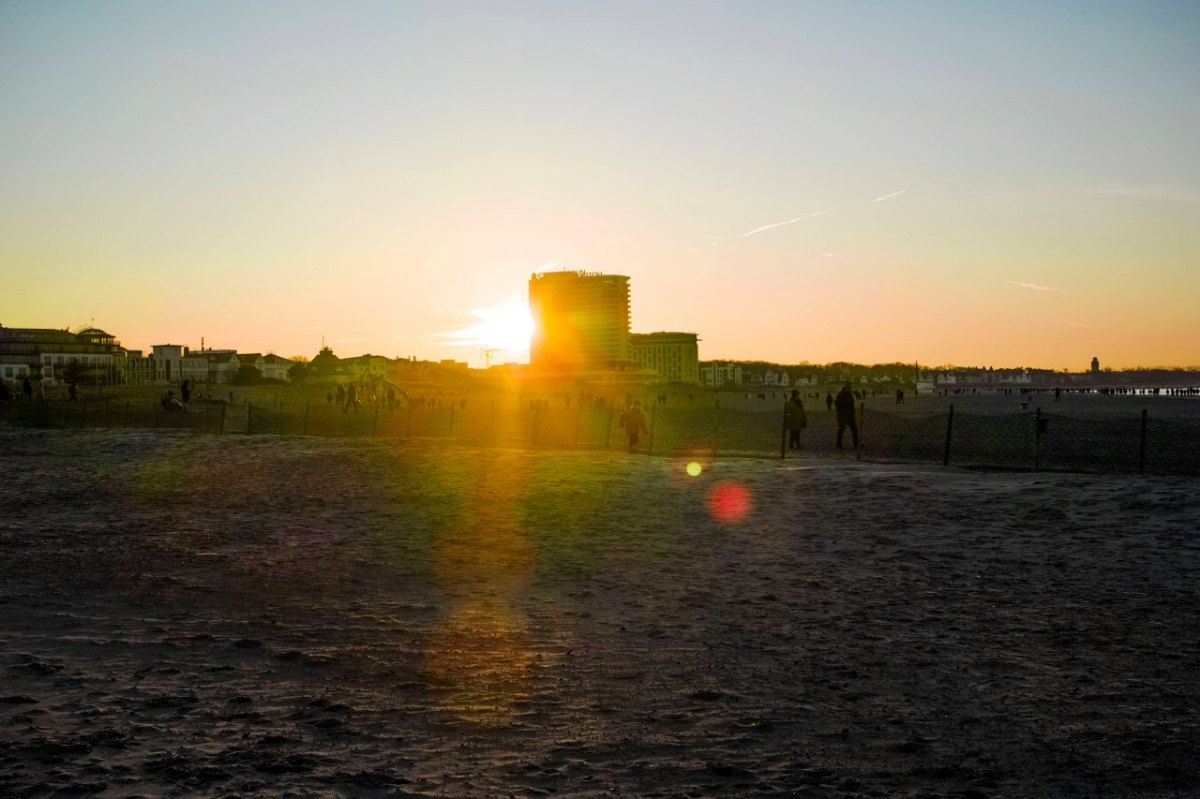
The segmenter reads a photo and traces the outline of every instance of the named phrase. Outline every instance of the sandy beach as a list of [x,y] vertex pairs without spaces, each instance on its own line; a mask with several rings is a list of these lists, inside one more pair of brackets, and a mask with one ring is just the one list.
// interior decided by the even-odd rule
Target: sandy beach
[[935,467],[857,463],[850,458],[720,459],[690,477],[686,461],[614,453],[490,449],[403,441],[197,435],[186,431],[0,431],[0,796],[578,796],[1175,797],[1200,794],[1200,495],[1195,478],[980,472]]

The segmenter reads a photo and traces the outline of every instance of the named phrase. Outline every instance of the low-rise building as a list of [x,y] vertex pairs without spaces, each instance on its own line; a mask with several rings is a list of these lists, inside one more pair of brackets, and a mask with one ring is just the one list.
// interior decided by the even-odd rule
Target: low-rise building
[[33,328],[10,328],[0,325],[0,378],[11,388],[17,387],[25,377],[49,385],[59,385],[74,381],[83,384],[108,385],[123,382],[125,375],[125,352],[116,338],[103,330],[89,326],[75,331]]
[[181,378],[197,383],[214,384],[226,384],[231,383],[241,361],[235,350],[229,349],[204,349],[189,351],[181,360]]
[[151,366],[154,382],[161,383],[170,383],[179,382],[182,378],[181,362],[187,351],[186,346],[171,344],[152,345]]
[[698,355],[698,336],[694,333],[664,331],[644,334],[631,334],[630,339],[631,358],[641,370],[651,370],[657,374],[657,382],[697,383],[700,379]]
[[743,381],[741,364],[731,363],[712,363],[699,368],[701,382],[706,386],[716,388],[726,385],[741,385]]
[[289,375],[289,371],[294,364],[292,360],[277,355],[272,352],[262,357],[259,368],[264,378],[273,380],[286,381],[290,379]]

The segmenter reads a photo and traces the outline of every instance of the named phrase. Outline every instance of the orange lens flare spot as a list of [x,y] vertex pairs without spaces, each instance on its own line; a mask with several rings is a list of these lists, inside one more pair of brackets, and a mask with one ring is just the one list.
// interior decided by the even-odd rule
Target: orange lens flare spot
[[752,499],[749,491],[739,483],[731,482],[722,482],[713,487],[708,499],[708,506],[710,514],[720,522],[733,523],[740,521],[749,513],[752,507]]
[[687,474],[692,477],[698,477],[702,472],[702,467],[698,462],[692,461],[687,464],[686,469]]

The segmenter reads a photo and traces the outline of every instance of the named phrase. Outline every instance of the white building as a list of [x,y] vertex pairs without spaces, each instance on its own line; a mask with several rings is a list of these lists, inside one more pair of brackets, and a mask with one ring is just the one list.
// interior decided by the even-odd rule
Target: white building
[[198,351],[189,351],[181,360],[181,377],[197,383],[220,384],[230,383],[239,366],[239,359],[234,349],[207,349]]
[[743,381],[742,369],[739,364],[727,364],[714,363],[707,366],[700,367],[699,371],[702,384],[706,386],[715,388],[725,385],[741,385]]
[[152,352],[151,356],[153,381],[161,383],[171,383],[178,382],[182,379],[181,362],[188,349],[182,345],[166,344],[152,345]]
[[260,369],[264,379],[268,379],[286,381],[290,379],[288,372],[290,368],[295,364],[292,360],[270,353],[262,357]]

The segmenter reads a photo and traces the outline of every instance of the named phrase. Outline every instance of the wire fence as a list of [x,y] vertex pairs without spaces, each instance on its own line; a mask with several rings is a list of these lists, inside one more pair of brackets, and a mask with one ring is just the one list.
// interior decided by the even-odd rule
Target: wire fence
[[[788,450],[783,408],[757,409],[650,405],[645,412],[648,433],[640,435],[634,452],[666,457],[853,457],[863,461],[939,463],[964,467],[1030,470],[1200,475],[1200,423],[1188,419],[1151,416],[1146,409],[1138,415],[1076,416],[1043,412],[1040,408],[1000,415],[957,412],[952,404],[944,411],[912,415],[858,407],[855,417],[858,435],[845,428],[839,447],[837,413],[809,412],[799,451]],[[230,404],[214,400],[192,403],[187,411],[169,410],[152,400],[40,401],[0,403],[0,424],[47,428],[152,428],[188,430],[206,434],[346,437],[451,442],[480,446],[626,451],[629,447],[619,410],[610,405],[595,406],[514,408],[495,401],[437,407],[346,407],[321,403]]]

